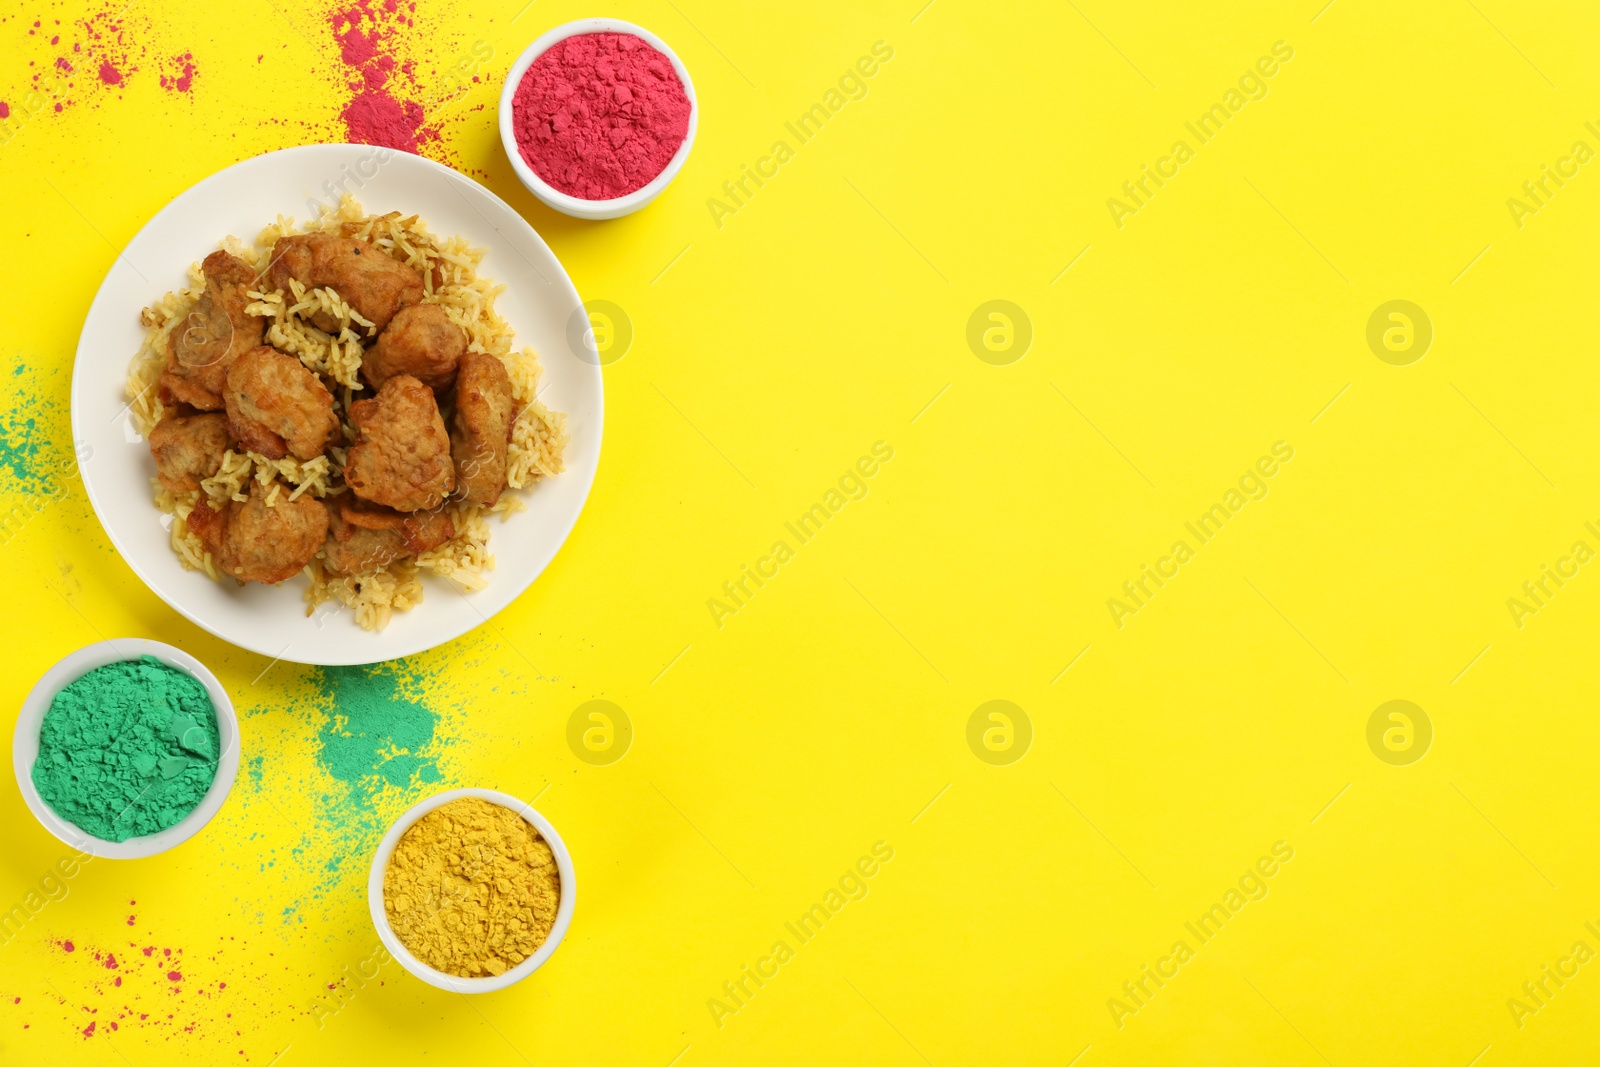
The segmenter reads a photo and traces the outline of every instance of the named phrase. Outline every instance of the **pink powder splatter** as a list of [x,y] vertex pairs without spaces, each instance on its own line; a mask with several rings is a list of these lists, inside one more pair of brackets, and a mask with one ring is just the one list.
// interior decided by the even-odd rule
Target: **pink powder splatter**
[[346,6],[337,6],[325,17],[347,69],[347,87],[352,96],[340,113],[351,141],[418,153],[421,146],[439,139],[438,129],[427,125],[423,104],[404,90],[418,88],[414,65],[400,66],[394,53],[394,42],[414,26],[412,18],[400,12],[398,4],[367,0],[356,0]]
[[177,982],[182,980],[182,976],[181,972],[174,970],[167,973],[168,980],[172,982]]
[[86,1039],[90,1037],[94,1034],[96,1027],[96,1022],[91,1021],[88,1025],[82,1032],[83,1037]]
[[[79,7],[84,13],[70,20],[63,31],[61,18],[53,20],[54,27],[48,31],[37,28],[29,33],[37,34],[35,50],[26,60],[31,72],[31,89],[45,99],[53,112],[59,113],[86,99],[82,94],[90,85],[120,93],[140,67],[139,60],[149,52],[153,26],[152,20],[124,0],[89,0]],[[87,94],[90,103],[97,104],[106,98],[98,94]],[[82,75],[89,84],[80,88],[74,78]]]
[[185,53],[171,57],[167,62],[168,73],[160,75],[160,86],[166,90],[189,93],[196,71],[192,53]]
[[11,111],[8,103],[4,101],[0,101],[0,120],[9,119],[11,114]]
[[75,951],[76,945],[70,940],[65,940],[59,943],[61,947],[64,951],[69,953]]

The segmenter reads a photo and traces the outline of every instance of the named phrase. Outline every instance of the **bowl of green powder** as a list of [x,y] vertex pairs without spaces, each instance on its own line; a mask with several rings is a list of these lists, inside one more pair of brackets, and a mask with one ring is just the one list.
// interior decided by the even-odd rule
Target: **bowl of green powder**
[[201,830],[220,809],[235,780],[239,758],[238,724],[230,699],[213,673],[188,653],[156,641],[129,638],[99,642],[73,653],[48,670],[25,698],[18,720],[13,747],[15,776],[26,803],[43,826],[61,841],[98,857],[129,859],[151,856],[175,847]]

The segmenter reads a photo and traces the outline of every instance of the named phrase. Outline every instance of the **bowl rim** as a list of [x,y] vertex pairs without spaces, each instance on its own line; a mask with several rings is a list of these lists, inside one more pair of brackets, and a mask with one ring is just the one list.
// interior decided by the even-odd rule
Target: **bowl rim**
[[[368,880],[368,901],[371,918],[382,945],[407,971],[425,983],[450,992],[473,994],[493,992],[517,983],[541,967],[561,944],[570,926],[575,907],[576,886],[573,864],[566,845],[552,824],[527,802],[504,792],[480,787],[466,787],[442,791],[416,803],[395,821],[376,848]],[[549,936],[531,956],[496,977],[474,978],[445,973],[420,961],[405,947],[391,927],[384,907],[383,878],[390,858],[401,836],[426,814],[451,801],[475,796],[515,811],[539,832],[552,850],[561,882],[561,897]]]
[[[241,743],[238,720],[231,698],[214,673],[190,653],[159,641],[132,637],[102,640],[83,647],[61,659],[44,672],[25,697],[20,708],[13,740],[13,766],[18,786],[29,810],[50,834],[67,845],[100,859],[142,859],[165,852],[192,838],[211,821],[226,801],[237,775]],[[57,814],[39,795],[30,775],[38,754],[40,726],[56,695],[67,685],[100,666],[137,659],[149,654],[164,664],[189,674],[205,687],[216,718],[222,750],[211,785],[200,802],[182,820],[165,830],[117,842],[95,837]]]
[[[547,30],[524,49],[508,71],[500,96],[498,116],[502,147],[522,183],[547,206],[570,216],[592,220],[616,218],[638,210],[654,199],[680,171],[695,140],[698,124],[698,100],[688,70],[675,52],[655,33],[628,21],[606,17],[590,17],[570,21]],[[549,185],[525,161],[518,150],[513,123],[513,99],[518,86],[534,60],[562,40],[575,36],[602,32],[626,33],[640,38],[668,58],[683,87],[690,106],[688,125],[683,141],[661,172],[640,188],[617,198],[593,200],[572,196]]]

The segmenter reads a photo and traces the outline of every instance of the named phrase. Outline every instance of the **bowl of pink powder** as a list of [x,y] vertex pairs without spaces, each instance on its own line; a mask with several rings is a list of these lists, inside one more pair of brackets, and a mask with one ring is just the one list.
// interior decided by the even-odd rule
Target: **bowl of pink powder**
[[662,40],[641,27],[613,18],[587,18],[556,27],[535,40],[512,65],[500,97],[499,125],[506,152],[519,178],[537,198],[555,210],[583,219],[613,219],[638,210],[655,198],[681,169],[695,138],[698,114],[693,86],[685,66]]

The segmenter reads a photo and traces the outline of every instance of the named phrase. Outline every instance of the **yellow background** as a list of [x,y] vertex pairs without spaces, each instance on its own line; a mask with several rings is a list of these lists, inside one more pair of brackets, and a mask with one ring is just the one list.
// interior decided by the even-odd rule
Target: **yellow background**
[[[633,347],[608,369],[605,452],[587,511],[550,571],[492,625],[402,665],[414,698],[440,719],[431,752],[445,783],[388,789],[362,808],[318,756],[330,712],[314,671],[242,653],[195,629],[149,593],[112,551],[78,484],[42,508],[18,478],[0,482],[5,506],[39,513],[8,538],[3,700],[13,709],[49,664],[100,636],[150,636],[188,648],[217,671],[241,710],[244,764],[228,805],[196,840],[147,862],[91,862],[0,951],[0,1058],[8,1062],[372,1062],[1314,1064],[1580,1063],[1599,1058],[1600,965],[1590,962],[1519,1026],[1506,1002],[1600,925],[1594,701],[1600,574],[1591,563],[1518,628],[1506,603],[1600,521],[1593,427],[1600,164],[1591,162],[1519,227],[1506,202],[1600,124],[1595,15],[1580,5],[1340,0],[1157,8],[1109,3],[718,5],[698,0],[595,6],[540,0],[430,6],[419,18],[420,78],[489,41],[488,81],[434,111],[444,138],[427,151],[483,178],[549,240],[585,298],[615,301],[633,321]],[[85,81],[74,106],[33,117],[0,153],[0,266],[8,409],[59,455],[71,446],[66,397],[78,328],[113,255],[171,196],[239,158],[307,141],[343,139],[339,55],[317,5],[202,6],[136,0],[125,31],[149,56],[117,94]],[[533,798],[569,841],[581,886],[571,935],[545,968],[511,990],[473,1000],[430,989],[389,963],[372,983],[350,982],[375,945],[364,893],[370,850],[391,816],[443,784],[485,785]],[[623,16],[659,32],[692,70],[703,114],[689,164],[653,207],[620,221],[587,224],[552,215],[515,182],[492,124],[500,77],[543,29],[589,13]],[[721,629],[706,604],[880,440],[895,458]],[[717,1022],[707,1004],[879,840],[895,858],[740,1011]],[[1121,629],[1106,605],[1279,440],[1295,457]],[[879,40],[895,54],[772,181],[718,227],[707,204]],[[1,788],[0,908],[20,904],[65,850],[33,822],[9,777]],[[100,12],[13,4],[0,28],[0,95],[17,111],[31,68],[54,55],[28,23]],[[581,763],[565,741],[568,716],[596,697],[621,705],[635,726],[631,752],[609,767]],[[1366,744],[1368,716],[1394,698],[1416,702],[1433,723],[1432,750],[1409,767],[1383,763]],[[1389,366],[1365,342],[1368,315],[1394,298],[1425,308],[1435,339],[1420,362]],[[1021,361],[991,366],[967,347],[968,316],[992,298],[1023,307],[1035,336]],[[975,707],[1012,700],[1032,721],[1032,750],[1008,767],[980,762],[965,737]],[[1294,55],[1204,148],[1185,129],[1280,40]],[[1185,930],[1280,840],[1295,854],[1208,945]],[[1181,137],[1197,155],[1120,229],[1106,202]],[[1120,1028],[1106,1003],[1182,938],[1196,957]],[[184,948],[184,990],[136,959],[120,988],[90,951]],[[157,60],[188,50],[198,70],[189,94],[160,89]],[[152,1016],[104,1026],[125,1003]]]

